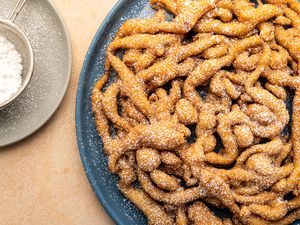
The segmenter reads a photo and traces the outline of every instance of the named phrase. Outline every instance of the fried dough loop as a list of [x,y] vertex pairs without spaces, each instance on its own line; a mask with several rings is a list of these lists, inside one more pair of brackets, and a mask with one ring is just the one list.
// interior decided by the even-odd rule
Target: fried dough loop
[[[110,171],[119,175],[119,190],[147,215],[149,225],[169,225],[244,224],[248,225],[265,224],[289,224],[300,217],[300,65],[300,3],[296,0],[267,0],[265,4],[260,1],[256,5],[248,0],[150,0],[150,5],[158,11],[152,18],[128,20],[122,25],[113,41],[108,47],[106,53],[105,73],[97,82],[92,92],[92,108],[95,115],[96,128],[103,141],[105,153],[108,155]],[[228,208],[233,214],[232,218],[220,219],[209,209],[209,205],[221,208]],[[287,106],[293,92],[292,112]],[[173,19],[167,20],[165,15],[166,11],[174,15]],[[140,183],[139,189],[134,183]],[[291,193],[293,197],[286,200]],[[114,73],[113,81],[109,82]]]

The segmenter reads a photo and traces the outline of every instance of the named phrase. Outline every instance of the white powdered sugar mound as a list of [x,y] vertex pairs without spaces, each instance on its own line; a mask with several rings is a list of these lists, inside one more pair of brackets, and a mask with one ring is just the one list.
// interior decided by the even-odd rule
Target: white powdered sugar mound
[[21,78],[23,68],[22,63],[22,58],[20,54],[18,52],[13,44],[4,37],[0,35],[0,104],[5,102],[8,100],[20,89],[22,81],[22,76]]

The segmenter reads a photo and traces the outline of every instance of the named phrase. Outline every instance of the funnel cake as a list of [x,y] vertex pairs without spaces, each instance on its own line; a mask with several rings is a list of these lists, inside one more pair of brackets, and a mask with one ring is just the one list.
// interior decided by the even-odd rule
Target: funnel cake
[[[109,169],[120,176],[118,188],[129,199],[147,216],[149,225],[185,225],[276,224],[280,225],[289,224],[300,217],[300,3],[296,0],[267,0],[265,4],[260,1],[255,4],[247,0],[151,0],[150,5],[158,11],[153,18],[128,20],[121,27],[112,43],[108,46],[106,54],[105,73],[99,78],[92,92],[92,105],[97,129],[103,141],[105,151],[109,160]],[[232,213],[232,218],[219,218],[210,210],[210,206],[229,209]],[[165,18],[166,11],[174,15],[171,21]],[[292,109],[289,113],[287,102],[292,99]]]

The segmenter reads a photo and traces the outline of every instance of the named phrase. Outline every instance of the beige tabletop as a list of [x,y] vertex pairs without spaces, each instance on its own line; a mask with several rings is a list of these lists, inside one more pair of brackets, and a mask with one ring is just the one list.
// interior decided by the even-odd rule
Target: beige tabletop
[[109,225],[113,223],[98,201],[90,186],[81,163],[76,141],[75,128],[75,101],[77,84],[84,56],[95,33],[105,17],[117,0],[53,0],[64,19],[69,31],[73,47],[73,72],[69,88],[64,100],[58,111],[45,126],[27,140],[9,147],[0,148],[0,225],[81,225],[85,224],[92,225]]

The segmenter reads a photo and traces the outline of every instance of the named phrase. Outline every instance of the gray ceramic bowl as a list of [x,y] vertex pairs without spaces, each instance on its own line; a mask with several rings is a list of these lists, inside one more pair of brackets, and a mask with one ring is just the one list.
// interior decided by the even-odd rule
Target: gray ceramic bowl
[[28,85],[32,76],[34,68],[34,56],[33,51],[31,45],[29,41],[23,32],[13,23],[9,20],[0,20],[0,35],[6,38],[15,45],[17,51],[21,54],[22,58],[23,71],[22,74],[22,83],[20,88],[11,98],[6,101],[2,103],[0,103],[0,110],[3,109],[13,102],[14,100],[18,98]]

